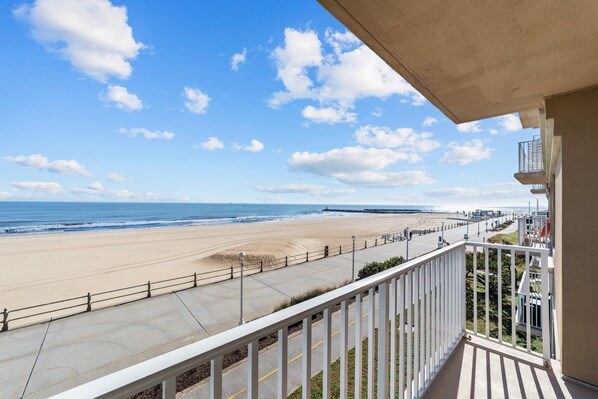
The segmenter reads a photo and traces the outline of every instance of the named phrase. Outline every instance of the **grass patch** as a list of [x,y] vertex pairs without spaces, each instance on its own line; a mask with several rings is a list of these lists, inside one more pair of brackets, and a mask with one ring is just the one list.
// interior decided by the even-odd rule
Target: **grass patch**
[[518,245],[518,231],[517,231],[507,234],[497,234],[487,240],[491,243],[496,243],[508,245]]
[[350,282],[347,280],[341,284],[330,287],[324,288],[317,288],[311,289],[303,293],[296,295],[285,301],[275,306],[273,313],[278,311],[289,307],[308,300],[341,287],[346,285]]

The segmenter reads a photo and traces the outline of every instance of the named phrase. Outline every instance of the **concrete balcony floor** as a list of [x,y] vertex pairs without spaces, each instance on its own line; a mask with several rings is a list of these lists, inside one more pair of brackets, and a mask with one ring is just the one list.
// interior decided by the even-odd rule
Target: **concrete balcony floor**
[[471,341],[464,340],[460,343],[425,393],[424,398],[428,399],[437,398],[571,398],[579,399],[598,398],[598,392],[579,384],[563,380],[560,373],[560,362],[551,361],[551,369],[544,368],[542,358],[473,336]]
[[542,184],[546,183],[546,175],[544,171],[536,171],[532,172],[523,172],[515,173],[514,176],[521,184],[526,185]]

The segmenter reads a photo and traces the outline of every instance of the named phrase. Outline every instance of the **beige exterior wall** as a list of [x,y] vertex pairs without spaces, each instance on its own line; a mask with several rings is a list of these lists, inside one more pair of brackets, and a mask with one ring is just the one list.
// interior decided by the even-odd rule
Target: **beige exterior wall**
[[546,118],[553,118],[555,123],[554,134],[562,137],[561,158],[555,172],[555,269],[555,281],[560,334],[562,370],[564,375],[598,386],[598,180],[598,101],[598,88],[586,90],[546,99]]
[[561,255],[562,241],[562,154],[562,148],[555,168],[554,183],[551,192],[551,196],[550,203],[554,204],[550,215],[553,224],[552,229],[552,241],[554,245],[553,257],[555,268],[554,274],[555,304],[557,316],[558,338],[558,342],[556,343],[559,347],[559,354],[562,347],[563,328],[562,309],[562,257]]

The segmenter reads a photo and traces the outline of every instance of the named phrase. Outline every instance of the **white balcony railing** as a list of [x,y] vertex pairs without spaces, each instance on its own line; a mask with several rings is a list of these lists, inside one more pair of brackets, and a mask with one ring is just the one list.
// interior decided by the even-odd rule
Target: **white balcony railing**
[[[542,292],[540,288],[542,280],[541,273],[531,272],[529,274],[524,272],[518,292],[518,309],[516,317],[517,323],[521,326],[527,326],[527,319],[532,328],[532,334],[537,334],[537,331],[541,330],[543,325],[541,307],[542,309],[542,295],[550,295],[548,292]],[[530,299],[530,316],[528,320],[525,310],[527,305],[526,301],[529,296]],[[529,295],[524,292],[529,283],[530,289]],[[527,278],[528,274],[530,278],[528,283]]]
[[[503,285],[510,284],[512,315],[515,315],[516,291],[514,275],[515,259],[518,253],[526,256],[525,269],[529,272],[529,257],[532,252],[540,255],[542,275],[547,274],[547,250],[480,243],[459,242],[415,259],[389,270],[340,288],[307,301],[159,356],[82,385],[56,396],[62,398],[98,397],[102,398],[127,397],[161,383],[164,398],[175,398],[175,377],[204,363],[210,363],[211,371],[209,390],[211,398],[221,398],[223,394],[222,356],[240,347],[248,346],[247,377],[247,397],[258,398],[259,339],[270,334],[278,334],[276,391],[278,398],[285,398],[296,386],[288,386],[288,327],[297,323],[302,323],[301,339],[302,345],[301,385],[303,398],[311,398],[312,356],[312,317],[322,313],[323,342],[322,346],[323,398],[331,397],[331,344],[333,336],[331,325],[333,307],[340,303],[340,398],[346,398],[349,393],[349,373],[359,377],[367,369],[367,398],[419,398],[466,332],[466,291],[473,289],[474,333],[477,334],[478,284],[467,283],[466,250],[485,253],[485,269],[478,270],[477,256],[473,257],[473,281],[478,281],[477,274],[484,273],[486,337],[490,338],[489,328],[490,288],[489,251],[497,251],[502,270],[503,261],[510,257],[511,280]],[[349,348],[355,346],[355,370],[348,370]],[[363,328],[368,340],[366,361],[362,363]],[[502,305],[498,305],[499,342],[502,342]],[[356,378],[354,387],[355,397],[361,397],[361,378]],[[548,329],[544,329],[542,335],[543,342],[549,342]],[[547,320],[548,306],[542,306],[543,319]],[[503,293],[501,277],[497,277],[499,292]],[[354,329],[354,342],[349,342],[350,328]],[[544,358],[549,359],[548,345],[544,345]],[[528,328],[528,352],[531,347]],[[361,321],[366,311],[367,322]],[[516,333],[514,320],[512,334]],[[543,277],[542,285],[549,280]]]
[[524,173],[541,172],[544,170],[542,154],[542,143],[539,137],[532,140],[519,143],[519,173]]
[[521,216],[518,221],[518,237],[519,245],[526,246],[535,246],[546,247],[548,242],[550,241],[550,230],[548,218],[546,215]]

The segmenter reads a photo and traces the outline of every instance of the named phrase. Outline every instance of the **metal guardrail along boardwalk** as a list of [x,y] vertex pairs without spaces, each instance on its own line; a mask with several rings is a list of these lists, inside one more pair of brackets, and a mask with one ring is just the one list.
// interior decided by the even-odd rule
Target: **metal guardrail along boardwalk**
[[[149,281],[141,284],[67,298],[35,305],[12,309],[5,308],[0,314],[0,332],[9,330],[9,328],[20,327],[45,321],[54,318],[64,317],[105,307],[121,304],[185,289],[198,287],[200,285],[210,284],[234,278],[239,276],[241,267],[236,264],[229,267],[156,281]],[[331,247],[327,246],[321,250],[297,254],[271,259],[267,259],[245,265],[243,272],[247,275],[294,265],[338,255],[352,251],[353,244]],[[402,233],[381,233],[373,237],[364,237],[355,243],[355,250],[359,251],[371,247],[395,242],[403,239]],[[424,235],[439,232],[439,228],[421,230],[412,230],[413,234]],[[463,226],[465,223],[460,222],[446,225],[445,230]]]
[[[311,398],[311,376],[312,316],[323,312],[323,397],[330,397],[331,383],[331,329],[332,307],[340,303],[340,338],[340,398],[347,398],[349,373],[360,376],[365,368],[368,376],[368,397],[391,398],[420,398],[466,332],[466,250],[484,253],[484,299],[486,333],[478,336],[492,339],[489,332],[490,316],[489,251],[497,251],[499,260],[511,256],[511,272],[515,267],[515,256],[522,254],[526,257],[525,269],[529,274],[529,256],[534,253],[541,258],[542,290],[548,293],[548,251],[543,249],[475,243],[459,242],[363,280],[348,285],[307,301],[130,367],[59,394],[57,398],[105,397],[127,397],[161,382],[163,389],[163,397],[169,399],[175,398],[175,377],[201,364],[209,363],[211,368],[210,395],[213,399],[222,397],[223,370],[222,361],[224,355],[234,349],[248,345],[247,380],[247,396],[258,399],[259,338],[273,333],[278,335],[277,393],[279,398],[287,398],[288,326],[302,322],[302,397]],[[356,353],[355,370],[348,370],[349,301],[355,299],[352,311],[362,315],[362,300],[367,295],[368,322],[362,326],[361,317],[355,317],[355,337],[361,337],[362,328],[367,328],[368,346],[367,360],[364,365],[360,360],[361,338],[356,338]],[[498,342],[515,347],[515,320],[511,326],[512,343],[502,343],[502,296],[499,303]],[[503,283],[498,276],[499,288],[510,283],[511,307],[516,307],[515,273],[511,273],[511,280]],[[550,360],[549,328],[542,329],[543,351],[542,358]],[[474,334],[478,335],[477,325],[478,293],[477,284],[473,284]],[[542,319],[548,320],[548,298],[542,297]],[[528,326],[526,350],[531,353],[530,331]],[[356,379],[355,393],[360,392],[360,379]],[[473,269],[475,282],[478,271],[477,264]],[[525,289],[529,295],[529,283]]]

